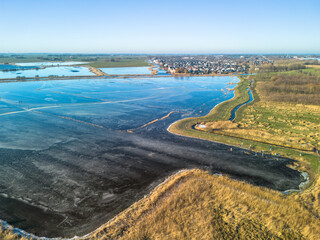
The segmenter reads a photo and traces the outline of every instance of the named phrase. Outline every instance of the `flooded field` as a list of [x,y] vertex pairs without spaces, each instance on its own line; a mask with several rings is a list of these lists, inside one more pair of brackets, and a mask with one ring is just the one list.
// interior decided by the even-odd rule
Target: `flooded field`
[[171,123],[182,118],[207,114],[214,106],[233,97],[234,93],[226,89],[235,87],[227,83],[234,82],[238,78],[224,77],[188,77],[182,78],[164,77],[153,78],[99,79],[1,83],[0,94],[0,143],[0,218],[15,226],[37,235],[50,237],[82,235],[93,230],[139,199],[167,176],[183,168],[192,168],[196,167],[227,174],[254,184],[265,186],[283,191],[297,187],[301,182],[300,173],[285,166],[292,160],[278,158],[277,162],[271,155],[258,156],[246,153],[241,148],[233,148],[217,143],[173,135],[166,130]]
[[39,67],[44,66],[63,66],[78,65],[85,64],[88,62],[32,62],[28,63],[16,63],[17,66],[41,66]]
[[0,64],[0,71],[6,71],[8,70],[13,71],[23,69],[31,69],[36,68],[38,67],[32,66],[20,66],[8,64]]
[[39,77],[60,76],[92,76],[96,75],[94,74],[86,67],[49,67],[42,69],[22,70],[3,72],[5,71],[0,71],[0,79],[7,79],[22,78],[22,77],[29,78]]

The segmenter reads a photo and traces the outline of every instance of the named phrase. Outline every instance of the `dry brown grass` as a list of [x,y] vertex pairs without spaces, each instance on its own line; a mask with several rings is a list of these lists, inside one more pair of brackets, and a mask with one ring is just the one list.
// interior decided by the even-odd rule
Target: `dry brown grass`
[[230,121],[216,121],[214,122],[202,122],[201,125],[205,125],[207,127],[205,128],[200,128],[198,123],[195,127],[196,129],[200,130],[204,129],[209,130],[209,129],[213,131],[221,130],[232,129],[236,129],[238,128],[238,124]]
[[152,66],[148,68],[150,70],[152,75],[157,75],[158,74],[158,70],[156,70],[154,65],[152,65]]
[[[268,125],[249,117],[248,119],[243,119],[240,123],[236,123],[229,121],[203,122],[200,124],[206,126],[205,128],[198,125],[194,127],[199,130],[227,136],[250,140],[274,145],[283,146],[304,151],[312,151],[315,147],[319,147],[320,143],[319,134],[315,133],[314,134],[306,133],[306,130],[313,131],[318,128],[320,129],[320,126],[315,126],[316,124],[311,123],[303,127],[298,125],[294,125],[290,122],[290,118],[282,120],[288,124],[288,128],[292,127],[294,130],[300,132],[295,134],[290,131],[285,131],[274,129],[276,128],[271,129]],[[267,120],[275,120],[273,117]],[[250,110],[246,110],[247,113]]]
[[261,131],[267,132],[272,135],[272,139],[278,140],[281,145],[304,150],[312,150],[315,148],[320,148],[320,123],[316,120],[320,118],[320,106],[304,105],[284,103],[260,102],[251,106],[244,110],[245,117],[239,122],[242,128],[253,129],[257,129]]
[[265,98],[268,101],[284,102],[301,104],[314,105],[320,105],[320,98],[319,94],[320,90],[320,71],[315,69],[311,69],[307,70],[303,70],[276,74],[263,74],[257,75],[257,78],[263,80],[257,86],[258,91],[261,93],[261,97]]
[[294,196],[285,196],[279,192],[230,179],[226,176],[211,175],[201,170],[190,170],[179,173],[172,177],[150,194],[150,196],[141,200],[93,233],[85,239],[124,239],[128,240],[151,239],[231,239],[317,239],[320,234],[320,221],[315,214]]
[[99,69],[95,67],[89,66],[87,66],[91,72],[97,75],[98,76],[108,76],[108,75]]
[[28,239],[24,237],[19,236],[16,234],[15,234],[10,230],[6,230],[2,229],[1,223],[0,225],[0,239],[3,240],[31,240],[33,239]]
[[313,68],[320,69],[320,65],[306,65],[307,68]]

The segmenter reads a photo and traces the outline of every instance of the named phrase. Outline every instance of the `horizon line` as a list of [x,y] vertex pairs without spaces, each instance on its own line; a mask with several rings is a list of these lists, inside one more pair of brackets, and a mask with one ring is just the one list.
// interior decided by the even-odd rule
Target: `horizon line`
[[296,53],[292,52],[288,53],[282,52],[284,53],[265,53],[261,52],[253,53],[226,53],[175,53],[127,53],[111,52],[101,53],[91,52],[84,53],[86,52],[73,52],[75,53],[67,52],[14,52],[8,53],[0,52],[1,55],[20,54],[56,54],[61,55],[65,54],[72,55],[88,55],[92,54],[97,55],[320,55],[320,52],[308,53]]

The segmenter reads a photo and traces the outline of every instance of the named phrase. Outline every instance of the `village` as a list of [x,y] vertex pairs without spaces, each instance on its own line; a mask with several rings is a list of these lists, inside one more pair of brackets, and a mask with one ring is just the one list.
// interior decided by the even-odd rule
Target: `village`
[[172,74],[179,74],[179,73],[200,75],[211,74],[221,74],[244,73],[249,73],[250,65],[254,65],[257,66],[266,63],[273,62],[264,56],[242,56],[220,55],[194,56],[179,56],[152,56],[148,58],[151,64],[157,65],[161,68]]

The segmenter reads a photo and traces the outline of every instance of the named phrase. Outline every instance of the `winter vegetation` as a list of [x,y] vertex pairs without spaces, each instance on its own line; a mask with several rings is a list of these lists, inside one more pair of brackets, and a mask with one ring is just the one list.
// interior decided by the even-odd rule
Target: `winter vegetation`
[[288,196],[276,191],[251,185],[244,182],[233,180],[226,176],[212,175],[201,170],[188,170],[177,174],[171,177],[163,184],[158,187],[147,197],[141,200],[87,237],[83,238],[87,240],[102,239],[123,239],[130,240],[157,239],[240,239],[316,239],[320,233],[319,226],[320,222],[315,212],[302,202],[298,201],[296,196]]

